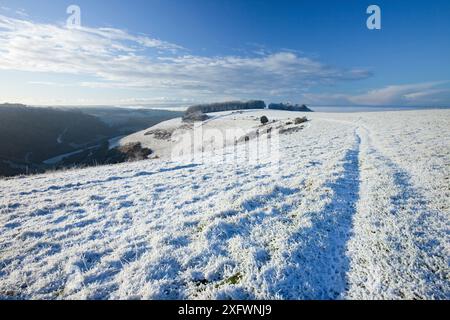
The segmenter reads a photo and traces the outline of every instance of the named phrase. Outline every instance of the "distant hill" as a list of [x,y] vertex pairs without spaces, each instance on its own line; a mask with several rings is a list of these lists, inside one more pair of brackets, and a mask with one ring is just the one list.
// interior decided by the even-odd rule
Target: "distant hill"
[[123,107],[110,107],[107,106],[103,107],[78,107],[73,110],[78,110],[84,113],[95,116],[116,130],[117,133],[121,135],[126,135],[148,128],[161,122],[182,116],[183,112],[155,109],[135,109]]
[[4,158],[9,158],[26,162],[39,163],[52,156],[67,152],[101,140],[113,135],[114,130],[109,126],[96,117],[77,111],[65,111],[53,108],[41,108],[29,107],[18,104],[4,104],[0,106],[0,156]]
[[[181,115],[181,113],[157,110],[137,110],[111,107],[93,108],[72,108],[30,107],[19,104],[0,104],[0,176],[10,176],[21,174],[41,172],[50,167],[43,164],[45,160],[76,151],[102,149],[109,139],[142,130],[158,123]],[[68,166],[95,162],[96,158],[88,160],[74,157],[72,162],[65,161],[64,165]],[[60,166],[56,164],[51,168]]]

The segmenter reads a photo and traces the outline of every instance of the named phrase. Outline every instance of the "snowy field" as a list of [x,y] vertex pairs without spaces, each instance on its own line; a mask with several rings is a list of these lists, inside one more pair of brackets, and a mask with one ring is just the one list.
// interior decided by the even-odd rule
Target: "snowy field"
[[[246,160],[246,150],[253,141],[224,148],[224,157],[211,155],[206,162],[181,162],[162,157],[154,160],[48,174],[0,181],[0,298],[5,299],[450,299],[450,110],[338,114],[316,113],[304,114],[311,120],[300,128],[279,136],[279,162],[273,163],[273,152],[262,153],[257,163]],[[285,124],[298,115],[290,112],[260,110],[236,114],[222,114],[207,122],[205,126],[228,128],[234,125],[251,128],[257,125],[249,119],[264,114]],[[160,126],[181,125],[173,120]]]

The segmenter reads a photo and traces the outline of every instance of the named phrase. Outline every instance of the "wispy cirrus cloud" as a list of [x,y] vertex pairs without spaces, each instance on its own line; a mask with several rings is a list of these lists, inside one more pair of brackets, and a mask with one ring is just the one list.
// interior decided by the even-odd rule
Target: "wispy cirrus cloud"
[[12,18],[0,15],[0,69],[38,72],[86,75],[88,79],[79,83],[80,86],[95,88],[135,89],[156,90],[183,99],[188,92],[190,99],[197,96],[199,100],[221,96],[240,97],[291,96],[315,86],[355,80],[366,79],[372,75],[369,70],[357,68],[349,69],[333,67],[294,52],[284,51],[267,53],[263,52],[253,56],[216,56],[210,57],[191,54],[181,46],[143,35],[135,35],[123,30],[112,28],[93,28],[85,27],[70,29],[60,25],[37,23],[29,20]]

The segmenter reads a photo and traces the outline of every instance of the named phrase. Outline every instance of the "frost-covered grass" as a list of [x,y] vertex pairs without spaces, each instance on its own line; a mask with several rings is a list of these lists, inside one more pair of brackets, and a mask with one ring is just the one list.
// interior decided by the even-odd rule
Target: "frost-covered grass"
[[[312,120],[300,131],[281,136],[281,157],[279,165],[274,167],[270,153],[262,155],[259,164],[245,161],[245,145],[226,148],[227,162],[211,159],[204,163],[173,162],[165,159],[67,171],[0,181],[0,298],[9,299],[349,299],[375,299],[450,298],[449,265],[449,214],[450,110],[434,111],[388,112],[360,114],[307,114]],[[291,118],[293,114],[263,110],[253,113],[257,117],[262,112],[273,118]],[[225,115],[209,123],[228,125],[230,118]]]

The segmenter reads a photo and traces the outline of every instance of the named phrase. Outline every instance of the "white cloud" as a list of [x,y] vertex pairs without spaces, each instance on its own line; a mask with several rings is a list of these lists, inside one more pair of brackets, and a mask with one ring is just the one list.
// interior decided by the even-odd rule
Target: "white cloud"
[[70,85],[56,82],[46,81],[28,81],[28,84],[42,86],[60,87],[70,87]]
[[318,94],[304,94],[304,96],[310,103],[336,105],[371,105],[375,106],[390,105],[419,105],[421,106],[429,104],[438,105],[450,105],[450,88],[444,86],[450,82],[446,81],[440,81],[438,82],[430,82],[402,85],[393,85],[373,90],[360,94],[348,94],[340,93],[328,94],[324,93]]
[[414,102],[418,100],[417,97],[421,95],[425,92],[441,84],[441,82],[429,82],[425,83],[402,85],[394,85],[388,86],[384,88],[373,90],[361,95],[357,95],[349,98],[350,100],[356,104],[384,105],[387,104],[399,104],[407,102]]
[[94,88],[138,88],[163,92],[179,99],[202,99],[221,97],[234,97],[243,98],[250,97],[287,96],[298,95],[311,87],[322,84],[333,84],[340,81],[364,79],[372,75],[369,71],[361,69],[343,69],[332,67],[294,52],[285,51],[272,53],[261,52],[253,57],[245,56],[222,56],[208,57],[189,54],[180,46],[143,35],[134,35],[122,30],[113,28],[90,28],[86,27],[71,29],[56,25],[37,23],[27,20],[10,18],[0,15],[0,69],[39,72],[84,75],[91,80],[82,81],[79,85]]
[[25,18],[29,16],[25,10],[23,9],[19,9],[14,12],[18,15],[18,16],[23,17]]

